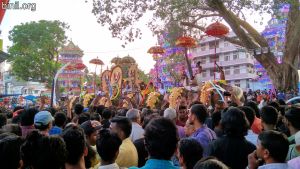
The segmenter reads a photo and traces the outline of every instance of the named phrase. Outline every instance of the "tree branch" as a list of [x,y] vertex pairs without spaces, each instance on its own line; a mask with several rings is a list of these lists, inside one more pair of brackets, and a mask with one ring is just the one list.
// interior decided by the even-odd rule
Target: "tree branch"
[[[229,37],[225,36],[221,36],[217,38],[219,38],[225,40],[229,42],[240,46],[245,47],[241,41],[234,38]],[[191,27],[196,28],[204,32],[205,32],[205,28],[201,26],[188,22],[180,22],[181,25]]]
[[[212,0],[208,1],[209,6],[215,8],[221,15],[224,19],[230,26],[234,32],[239,38],[245,48],[250,49],[255,49],[261,47],[256,43],[255,38],[256,37],[251,37],[251,34],[246,33],[244,29],[242,27],[241,29],[241,24],[240,20],[234,13],[230,11],[226,8],[221,0]],[[267,53],[269,54],[257,55],[255,57],[263,66],[265,68],[268,70],[273,69],[273,71],[279,71],[280,67],[277,61],[272,53]],[[251,27],[249,27],[249,30],[251,30]],[[265,47],[269,46],[267,45],[268,46],[263,46]]]

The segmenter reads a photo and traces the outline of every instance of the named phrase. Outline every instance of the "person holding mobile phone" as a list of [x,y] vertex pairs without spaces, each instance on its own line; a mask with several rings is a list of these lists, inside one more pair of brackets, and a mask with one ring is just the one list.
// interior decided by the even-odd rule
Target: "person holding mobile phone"
[[[283,134],[279,132],[270,130],[271,131],[266,131],[261,133],[258,137],[257,147],[255,151],[252,153],[248,155],[248,169],[291,169],[285,161],[289,148],[289,143],[287,137]],[[262,163],[264,164],[260,166],[261,162]]]

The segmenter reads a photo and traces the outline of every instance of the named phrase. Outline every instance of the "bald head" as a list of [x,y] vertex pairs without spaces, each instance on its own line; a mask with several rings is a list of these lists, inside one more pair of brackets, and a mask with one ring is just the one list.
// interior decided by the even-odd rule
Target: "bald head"
[[126,117],[133,122],[138,122],[140,118],[140,111],[137,109],[129,109],[126,114]]

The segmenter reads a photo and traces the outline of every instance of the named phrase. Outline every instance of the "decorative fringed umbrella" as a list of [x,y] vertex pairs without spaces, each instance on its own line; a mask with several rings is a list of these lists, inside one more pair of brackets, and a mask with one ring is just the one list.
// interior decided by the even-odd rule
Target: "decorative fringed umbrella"
[[150,54],[161,55],[165,53],[165,49],[163,47],[159,46],[154,46],[150,48],[149,48],[147,52],[148,53]]
[[191,64],[188,58],[188,48],[192,48],[197,46],[197,43],[195,39],[191,37],[187,36],[181,36],[183,37],[179,37],[176,41],[176,46],[183,47],[185,48],[185,58],[190,77],[192,78],[193,74]]
[[94,92],[96,96],[96,71],[97,65],[100,65],[101,67],[100,74],[102,74],[102,67],[104,64],[102,60],[101,60],[97,57],[97,58],[92,59],[88,62],[90,63],[93,64],[95,64],[95,69],[94,84]]
[[161,54],[162,56],[165,52],[165,49],[163,47],[156,45],[157,46],[153,46],[148,49],[147,53],[152,54],[153,59],[156,61],[155,70],[156,68],[156,77],[158,82],[159,80],[157,66],[157,61],[160,57]]
[[[206,34],[211,36],[218,37],[223,36],[229,33],[229,28],[223,24],[219,22],[216,22],[211,24],[206,28],[205,32]],[[216,62],[216,39],[215,42],[215,54],[214,71],[214,81],[215,79],[215,75],[217,63]]]

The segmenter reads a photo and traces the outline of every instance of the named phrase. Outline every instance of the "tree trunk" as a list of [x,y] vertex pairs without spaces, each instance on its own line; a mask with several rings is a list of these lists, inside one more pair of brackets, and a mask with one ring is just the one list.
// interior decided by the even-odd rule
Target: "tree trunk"
[[291,89],[296,90],[298,87],[298,83],[299,79],[297,70],[293,69],[290,65],[286,64],[281,64],[283,65],[278,65],[281,69],[280,71],[276,71],[268,69],[267,68],[267,72],[271,79],[275,88],[279,90],[289,90]]

